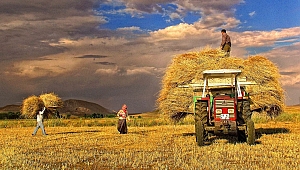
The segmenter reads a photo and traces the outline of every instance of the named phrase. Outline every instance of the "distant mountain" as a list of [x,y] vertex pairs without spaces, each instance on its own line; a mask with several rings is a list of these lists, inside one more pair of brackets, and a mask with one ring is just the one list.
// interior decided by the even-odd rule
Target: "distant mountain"
[[[89,115],[94,114],[92,113],[107,115],[105,114],[110,114],[114,113],[110,110],[98,104],[82,100],[73,99],[69,99],[64,101],[63,107],[59,108],[58,110],[60,114],[67,114],[79,116]],[[0,107],[0,113],[15,112],[20,112],[21,108],[21,105],[6,105],[8,106]]]
[[0,107],[0,113],[15,112],[13,113],[17,112],[20,112],[21,108],[21,106],[19,105],[6,105],[8,106]]
[[58,110],[61,114],[65,114],[64,113],[78,116],[89,115],[94,113],[99,114],[110,114],[114,113],[110,110],[102,106],[95,103],[84,101],[83,100],[69,99],[70,100],[65,100],[62,108],[59,108]]

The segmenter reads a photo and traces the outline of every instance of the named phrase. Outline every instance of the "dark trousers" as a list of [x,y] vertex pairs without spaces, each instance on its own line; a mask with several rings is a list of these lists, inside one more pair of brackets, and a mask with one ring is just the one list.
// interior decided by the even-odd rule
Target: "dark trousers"
[[230,44],[226,43],[222,49],[224,52],[225,50],[226,55],[225,53],[225,57],[229,57],[230,55],[231,48]]
[[126,119],[119,119],[118,123],[117,128],[121,135],[122,134],[127,134],[127,126]]

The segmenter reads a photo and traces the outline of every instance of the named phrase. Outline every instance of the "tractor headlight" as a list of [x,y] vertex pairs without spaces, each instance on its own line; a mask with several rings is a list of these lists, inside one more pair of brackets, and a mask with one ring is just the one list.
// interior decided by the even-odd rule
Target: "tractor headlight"
[[216,109],[216,113],[219,114],[223,113],[222,112],[222,109]]
[[234,109],[228,109],[228,113],[234,113]]

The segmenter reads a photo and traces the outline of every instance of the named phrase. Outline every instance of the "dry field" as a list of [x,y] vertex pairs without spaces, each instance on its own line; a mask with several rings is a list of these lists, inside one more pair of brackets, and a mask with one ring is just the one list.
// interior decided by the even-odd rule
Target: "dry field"
[[1,147],[0,152],[0,169],[92,169],[201,169],[300,169],[300,123],[269,122],[268,124],[256,124],[257,137],[256,144],[252,146],[242,143],[237,143],[235,138],[221,139],[215,139],[212,143],[200,148],[196,145],[193,125],[170,125],[147,127],[129,127],[129,134],[123,135],[118,134],[115,126],[97,127],[46,127],[46,131],[50,135],[43,137],[40,130],[35,137],[30,136],[35,127],[9,128],[0,128],[0,133],[1,137],[0,142]]

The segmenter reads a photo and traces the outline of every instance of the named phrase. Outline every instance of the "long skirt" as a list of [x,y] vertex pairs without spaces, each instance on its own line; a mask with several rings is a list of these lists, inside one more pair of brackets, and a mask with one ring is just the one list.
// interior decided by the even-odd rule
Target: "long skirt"
[[126,119],[119,119],[118,123],[117,128],[121,135],[122,134],[127,134],[127,126]]

